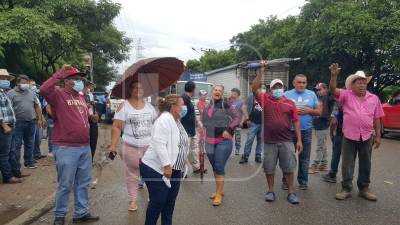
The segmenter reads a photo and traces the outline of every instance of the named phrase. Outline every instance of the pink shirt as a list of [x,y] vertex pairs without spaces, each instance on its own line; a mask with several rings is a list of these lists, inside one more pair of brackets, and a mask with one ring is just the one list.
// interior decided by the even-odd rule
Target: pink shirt
[[361,139],[363,141],[367,140],[371,137],[373,130],[374,119],[382,118],[384,115],[383,109],[380,101],[377,96],[367,91],[366,95],[363,97],[358,97],[350,90],[340,89],[340,95],[336,99],[343,104],[344,117],[343,124],[343,132],[345,137],[351,140],[358,141]]

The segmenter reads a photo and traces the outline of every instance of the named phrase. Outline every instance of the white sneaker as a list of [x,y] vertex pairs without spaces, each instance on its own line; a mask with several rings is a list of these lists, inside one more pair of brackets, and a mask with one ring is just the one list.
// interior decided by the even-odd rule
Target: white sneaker
[[53,153],[49,153],[48,152],[47,157],[54,157],[54,154]]
[[91,189],[96,189],[96,186],[98,182],[98,179],[97,178],[93,180],[91,184]]

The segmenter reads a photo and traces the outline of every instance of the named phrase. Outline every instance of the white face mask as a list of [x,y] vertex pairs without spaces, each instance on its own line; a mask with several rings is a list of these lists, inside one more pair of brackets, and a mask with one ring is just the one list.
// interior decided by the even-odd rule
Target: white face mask
[[266,93],[266,89],[262,88],[264,89],[261,89],[262,94],[263,93]]
[[20,90],[25,91],[29,90],[29,84],[21,84],[19,85],[20,89]]

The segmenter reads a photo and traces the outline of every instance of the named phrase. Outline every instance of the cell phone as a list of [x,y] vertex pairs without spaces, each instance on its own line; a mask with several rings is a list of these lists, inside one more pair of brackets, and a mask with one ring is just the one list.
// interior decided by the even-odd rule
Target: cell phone
[[108,156],[109,159],[114,160],[117,154],[116,152],[110,152]]

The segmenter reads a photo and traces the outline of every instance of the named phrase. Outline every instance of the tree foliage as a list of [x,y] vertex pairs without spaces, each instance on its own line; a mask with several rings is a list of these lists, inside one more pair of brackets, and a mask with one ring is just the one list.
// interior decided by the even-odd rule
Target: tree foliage
[[[291,75],[302,73],[307,75],[312,86],[319,81],[328,82],[330,77],[328,67],[333,62],[340,63],[342,70],[341,80],[342,84],[347,75],[351,74],[358,70],[363,70],[374,76],[370,89],[374,92],[379,94],[385,87],[393,85],[400,85],[400,1],[394,0],[310,0],[302,7],[300,15],[281,19],[271,16],[254,25],[247,31],[236,35],[231,39],[232,49],[230,49],[232,60],[224,58],[224,62],[239,62],[259,59],[259,54],[263,58],[270,59],[284,57],[301,57],[302,61],[291,64]],[[190,67],[206,70],[218,64],[204,59],[206,54],[203,59],[187,62]]]
[[105,85],[115,77],[116,71],[112,64],[126,60],[131,40],[125,37],[113,24],[113,19],[119,14],[120,5],[107,0],[96,1],[92,0],[7,0],[0,2],[0,26],[2,30],[0,34],[0,67],[4,67],[15,73],[26,73],[40,82],[44,80],[64,63],[70,63],[84,69],[84,55],[89,52],[93,53],[94,75],[95,81],[100,86]]
[[225,50],[221,51],[213,50],[205,51],[204,55],[199,58],[201,59],[197,60],[189,60],[186,64],[186,70],[196,72],[203,72],[212,70],[230,65],[237,63],[236,51],[232,49],[228,50]]

